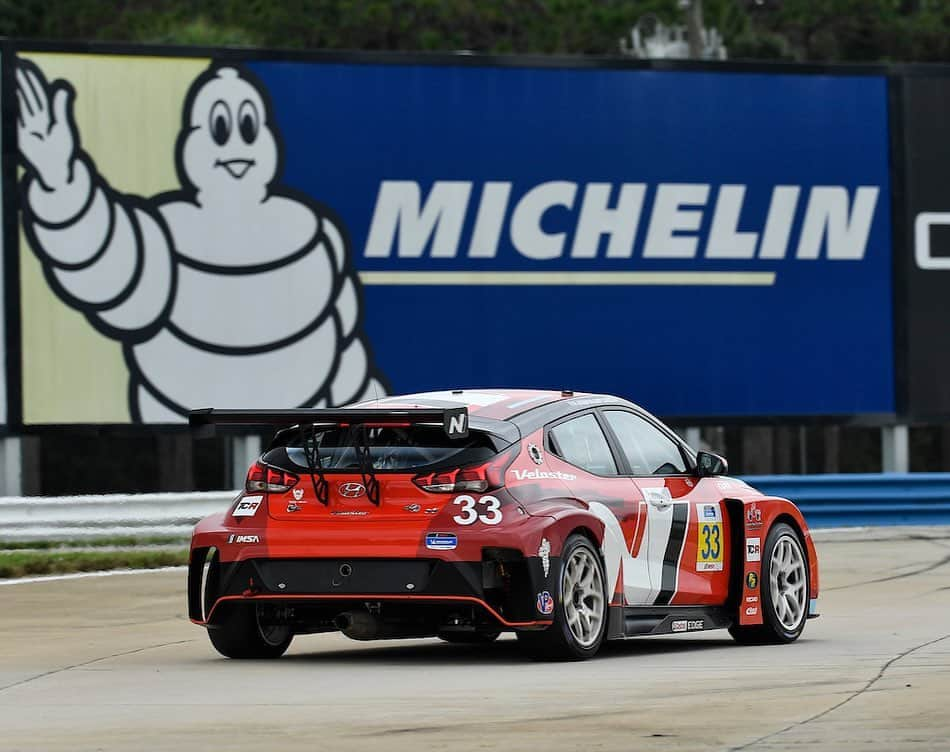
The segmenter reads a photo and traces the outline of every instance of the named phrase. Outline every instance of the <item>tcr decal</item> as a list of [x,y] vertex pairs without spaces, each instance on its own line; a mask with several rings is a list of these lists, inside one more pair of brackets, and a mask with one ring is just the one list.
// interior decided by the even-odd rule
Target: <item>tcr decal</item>
[[193,81],[184,100],[175,157],[180,188],[148,198],[121,193],[111,186],[82,145],[72,106],[78,94],[72,83],[60,79],[49,83],[36,63],[21,59],[16,67],[17,138],[24,174],[20,184],[23,228],[30,247],[42,263],[48,285],[63,302],[81,312],[97,331],[120,342],[130,374],[129,407],[133,422],[181,422],[190,408],[207,405],[269,406],[278,392],[282,404],[299,407],[337,405],[387,393],[386,380],[375,366],[362,325],[362,289],[352,263],[349,235],[336,213],[310,197],[282,185],[283,145],[267,90],[249,70],[238,65],[214,63]]
[[262,501],[263,496],[247,496],[240,500],[236,505],[232,513],[233,517],[249,517],[255,515]]
[[746,562],[757,562],[761,560],[761,538],[748,538],[746,541]]

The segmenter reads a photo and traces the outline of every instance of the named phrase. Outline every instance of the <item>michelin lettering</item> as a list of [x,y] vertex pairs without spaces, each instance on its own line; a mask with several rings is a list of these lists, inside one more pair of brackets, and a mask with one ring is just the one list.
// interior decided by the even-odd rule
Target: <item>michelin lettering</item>
[[[129,407],[133,422],[181,423],[189,409],[209,404],[249,408],[269,406],[277,384],[284,404],[298,407],[336,405],[387,393],[386,381],[375,365],[361,323],[362,290],[352,262],[347,231],[331,209],[281,185],[283,146],[267,91],[251,72],[240,66],[213,64],[194,80],[186,96],[174,161],[181,188],[146,199],[118,192],[98,170],[91,156],[83,148],[72,108],[78,91],[67,80],[48,82],[36,63],[21,59],[16,69],[19,156],[25,172],[20,183],[23,226],[29,245],[43,265],[49,285],[63,302],[81,312],[100,333],[121,342],[130,374]],[[267,300],[267,305],[248,305],[251,300]]]
[[[380,183],[364,254],[368,258],[422,258],[427,248],[432,259],[464,258],[495,259],[510,211],[509,238],[518,255],[540,261],[562,258],[596,259],[601,235],[609,238],[603,257],[610,259],[632,259],[641,222],[646,226],[641,257],[652,259],[818,259],[824,253],[829,260],[858,261],[864,258],[880,191],[879,186],[817,186],[777,185],[772,188],[766,213],[755,231],[738,231],[747,191],[746,185],[610,183],[585,183],[555,180],[536,185],[516,197],[512,182],[489,181],[478,187],[473,181],[436,180],[424,198],[420,183],[410,180],[385,180]],[[567,232],[547,233],[541,225],[546,211],[570,211],[575,228],[570,245]],[[647,219],[641,217],[646,198],[652,198],[652,211]],[[706,217],[710,217],[710,229],[705,239],[698,233]],[[469,246],[460,247],[465,227],[471,226]],[[793,234],[797,211],[804,217],[796,238]],[[618,196],[613,206],[608,205],[611,194]]]
[[433,550],[454,550],[457,546],[457,535],[450,533],[428,533],[425,540],[426,548]]

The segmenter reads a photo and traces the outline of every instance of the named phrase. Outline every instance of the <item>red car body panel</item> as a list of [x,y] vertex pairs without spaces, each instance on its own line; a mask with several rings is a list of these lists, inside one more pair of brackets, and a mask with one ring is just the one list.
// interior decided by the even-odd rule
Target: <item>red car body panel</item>
[[[412,481],[417,472],[378,473],[379,503],[349,494],[366,480],[360,473],[327,473],[328,496],[326,505],[315,494],[316,479],[305,472],[283,493],[241,492],[230,509],[203,519],[193,531],[189,612],[194,623],[212,625],[219,605],[239,599],[332,605],[333,601],[470,604],[500,628],[545,628],[553,618],[541,610],[543,592],[558,597],[552,575],[567,537],[578,533],[588,536],[604,556],[611,609],[706,607],[726,610],[733,624],[762,624],[760,597],[761,553],[770,527],[786,520],[800,535],[808,557],[812,616],[819,590],[817,553],[800,511],[788,500],[764,496],[738,479],[699,476],[695,470],[667,476],[595,475],[550,452],[546,432],[550,424],[604,408],[631,411],[654,422],[655,418],[621,399],[592,395],[524,390],[467,390],[463,392],[407,396],[363,404],[361,408],[409,409],[454,401],[467,405],[472,420],[505,421],[517,426],[519,438],[505,459],[504,486],[481,493],[430,493]],[[355,592],[332,576],[318,593],[291,586],[284,592],[281,571],[304,583],[294,567],[350,566],[356,570],[373,561],[402,563],[424,562],[445,577],[371,587]],[[211,604],[200,603],[200,567],[212,549],[232,580]],[[488,567],[509,576],[508,589],[490,590]],[[521,581],[511,585],[508,560]],[[616,625],[609,636],[624,636]],[[657,431],[669,431],[656,421]]]

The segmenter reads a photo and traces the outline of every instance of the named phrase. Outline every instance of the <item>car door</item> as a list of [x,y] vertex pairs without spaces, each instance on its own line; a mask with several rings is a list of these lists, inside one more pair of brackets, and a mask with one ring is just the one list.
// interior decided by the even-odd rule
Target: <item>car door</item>
[[645,416],[626,409],[602,409],[600,413],[611,440],[617,445],[624,469],[639,488],[646,503],[647,533],[646,559],[652,589],[646,602],[653,605],[717,605],[725,602],[728,591],[728,525],[720,493],[713,478],[701,479],[696,475],[692,458],[672,432]]
[[632,479],[621,474],[622,465],[607,439],[599,417],[592,411],[563,419],[548,426],[545,430],[548,465],[562,473],[562,478],[574,497],[584,501],[605,526],[603,548],[607,581],[611,590],[611,604],[642,603],[648,597],[652,587],[644,553],[646,544],[646,508],[639,488]]

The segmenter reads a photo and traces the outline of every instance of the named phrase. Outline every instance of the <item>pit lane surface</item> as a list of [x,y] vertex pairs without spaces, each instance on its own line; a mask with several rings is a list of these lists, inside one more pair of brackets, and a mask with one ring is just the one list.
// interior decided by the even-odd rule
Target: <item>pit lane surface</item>
[[890,529],[816,533],[822,569],[821,619],[810,621],[801,640],[792,646],[739,647],[723,631],[672,638],[644,638],[608,645],[599,658],[585,663],[539,664],[522,659],[512,636],[486,647],[452,646],[436,640],[357,643],[338,635],[299,637],[284,658],[274,662],[232,662],[215,655],[202,630],[186,621],[183,571],[0,585],[0,750],[334,750],[557,750],[749,749],[924,750],[950,747],[950,528]]

